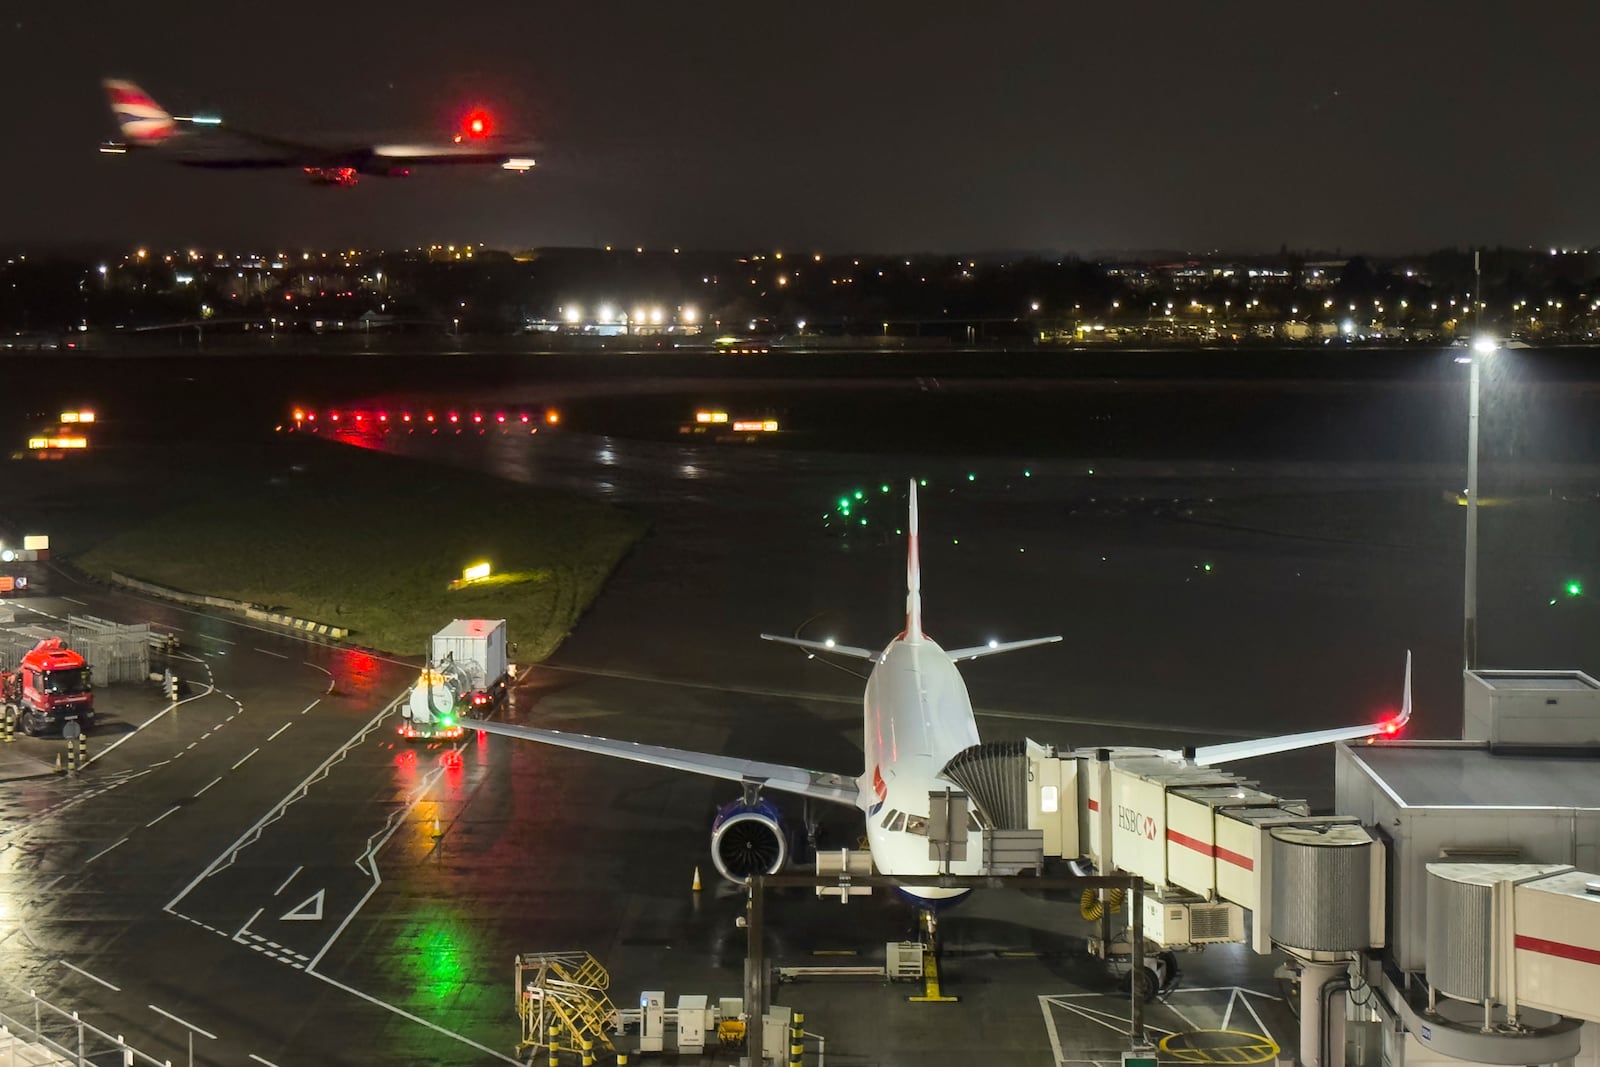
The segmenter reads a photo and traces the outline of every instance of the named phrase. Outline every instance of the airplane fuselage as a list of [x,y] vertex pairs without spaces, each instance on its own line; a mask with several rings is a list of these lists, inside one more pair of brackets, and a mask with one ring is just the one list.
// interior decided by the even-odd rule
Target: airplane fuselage
[[[865,815],[868,844],[878,873],[893,875],[933,875],[947,871],[944,862],[931,857],[927,831],[931,792],[941,792],[951,784],[939,775],[951,758],[980,741],[966,685],[947,653],[931,639],[901,636],[889,644],[869,675],[864,696],[864,772],[859,781],[858,805]],[[981,833],[967,826],[957,832],[969,838],[965,859],[948,863],[948,874],[979,874],[981,869]],[[965,890],[907,888],[908,893],[928,900],[960,896]]]

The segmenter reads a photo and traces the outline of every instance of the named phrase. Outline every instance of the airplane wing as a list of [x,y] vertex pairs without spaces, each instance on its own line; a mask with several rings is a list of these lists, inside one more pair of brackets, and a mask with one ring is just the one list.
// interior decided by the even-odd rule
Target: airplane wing
[[834,653],[874,661],[880,659],[881,652],[853,646],[841,645],[831,641],[814,641],[790,637],[786,637],[762,633],[761,639],[819,652]]
[[995,642],[985,645],[952,650],[947,653],[952,661],[957,662],[1050,643],[1060,642],[1063,638],[1059,635],[1007,642]]
[[1227,743],[1197,748],[1191,758],[1195,764],[1204,766],[1338,742],[1378,736],[1392,736],[1408,723],[1412,713],[1411,681],[1412,677],[1412,657],[1408,650],[1406,664],[1402,708],[1399,715],[1373,724]]
[[651,765],[681,770],[735,782],[757,782],[763,787],[845,805],[856,806],[858,788],[855,779],[839,775],[783,765],[544,729],[490,721],[467,719],[461,724],[475,730],[577,750],[611,756]]

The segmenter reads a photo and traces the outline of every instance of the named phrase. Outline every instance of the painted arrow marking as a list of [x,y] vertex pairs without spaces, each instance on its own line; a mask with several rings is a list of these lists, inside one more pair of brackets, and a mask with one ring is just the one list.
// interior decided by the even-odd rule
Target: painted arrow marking
[[323,919],[323,907],[325,890],[318,890],[317,892],[281,916],[282,921],[319,920]]

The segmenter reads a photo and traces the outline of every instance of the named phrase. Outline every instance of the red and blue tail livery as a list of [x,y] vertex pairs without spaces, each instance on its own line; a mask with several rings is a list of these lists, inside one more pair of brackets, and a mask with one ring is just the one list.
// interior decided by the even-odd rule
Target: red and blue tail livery
[[124,155],[134,150],[149,150],[172,162],[191,167],[226,170],[261,169],[299,169],[314,183],[336,186],[354,186],[363,177],[399,177],[409,175],[413,166],[446,164],[492,166],[523,173],[535,165],[530,146],[513,144],[494,133],[488,111],[478,106],[464,114],[461,129],[447,142],[366,143],[362,142],[321,143],[254,132],[223,123],[221,118],[170,114],[137,84],[120,78],[102,81],[122,140],[101,144],[101,152]]

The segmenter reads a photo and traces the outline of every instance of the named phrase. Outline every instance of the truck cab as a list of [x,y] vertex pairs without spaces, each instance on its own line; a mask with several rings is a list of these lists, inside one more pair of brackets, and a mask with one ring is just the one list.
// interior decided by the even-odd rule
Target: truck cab
[[66,647],[58,636],[41,641],[33,650],[25,654],[17,668],[0,676],[6,702],[15,706],[20,730],[28,735],[60,731],[67,722],[76,722],[86,731],[94,725],[95,711],[90,668],[79,653]]

